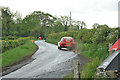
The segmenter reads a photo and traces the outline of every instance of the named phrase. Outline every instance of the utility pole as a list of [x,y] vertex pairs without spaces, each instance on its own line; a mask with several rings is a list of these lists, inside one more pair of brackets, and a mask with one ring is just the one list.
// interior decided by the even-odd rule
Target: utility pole
[[[0,8],[0,41],[2,39],[2,8]],[[1,45],[0,45],[0,48],[1,48]],[[1,50],[0,51],[1,51]],[[1,53],[1,52],[0,52]]]
[[70,12],[70,31],[71,29],[71,10]]

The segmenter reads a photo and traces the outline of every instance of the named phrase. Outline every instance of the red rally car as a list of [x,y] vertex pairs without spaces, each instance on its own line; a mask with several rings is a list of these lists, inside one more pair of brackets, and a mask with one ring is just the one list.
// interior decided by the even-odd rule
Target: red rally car
[[58,49],[65,48],[75,48],[76,44],[77,43],[73,41],[75,40],[71,37],[62,37],[60,41],[59,43],[58,41]]

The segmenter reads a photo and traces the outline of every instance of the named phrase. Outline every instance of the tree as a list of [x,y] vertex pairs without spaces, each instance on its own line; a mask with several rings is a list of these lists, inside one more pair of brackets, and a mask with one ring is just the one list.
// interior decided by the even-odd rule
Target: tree
[[44,35],[47,35],[47,32],[46,34],[47,30],[48,29],[52,29],[50,30],[54,29],[50,27],[53,27],[53,24],[56,20],[56,18],[50,14],[49,13],[45,13],[40,11],[34,11],[33,14],[34,15],[36,16],[39,21],[39,22],[41,26],[42,32],[41,31],[41,36],[45,37],[43,36],[47,37]]
[[75,24],[73,25],[77,26],[77,30],[79,30],[81,25],[81,21],[75,21]]
[[81,23],[81,29],[86,28],[86,24],[83,20]]
[[68,27],[69,21],[70,18],[67,16],[60,16],[62,17],[58,18],[62,23],[64,25],[65,29],[64,31],[68,31]]
[[98,25],[97,29],[98,28],[109,28],[108,25],[104,24],[105,25]]
[[65,28],[60,21],[56,21],[57,22],[54,22],[53,26],[55,34],[56,33],[64,31]]
[[2,8],[1,12],[2,10],[2,35],[4,36],[8,36],[12,33],[10,33],[10,28],[12,31],[11,27],[14,23],[13,19],[13,15],[9,9],[10,8]]
[[95,23],[91,26],[94,28],[98,28],[99,24],[97,23]]
[[[60,18],[52,16],[51,14],[42,12],[40,11],[35,11],[32,13],[28,15],[22,19],[21,17],[22,17],[20,13],[17,11],[14,13],[13,13],[8,9],[10,8],[2,8],[2,15],[3,13],[2,18],[3,21],[2,26],[3,26],[2,30],[3,30],[2,32],[3,36],[10,36],[8,35],[15,36],[23,37],[30,36],[36,36],[36,37],[40,36],[44,38],[45,37],[46,37],[51,33],[56,33],[60,32],[67,31],[69,30],[70,24],[69,26],[70,21],[68,16],[61,16]],[[81,29],[85,27],[87,25],[83,22],[79,21],[71,20],[71,30],[79,30],[79,27],[83,27]]]
[[22,17],[21,19],[22,16],[17,10],[13,15],[14,22],[19,24],[20,23],[22,22]]
[[37,17],[32,14],[31,14],[29,15],[28,15],[23,19],[21,24],[19,24],[20,26],[20,31],[19,29],[20,36],[30,36],[31,32],[31,30],[32,30],[37,27],[35,26],[38,26],[39,22],[37,18],[35,18]]

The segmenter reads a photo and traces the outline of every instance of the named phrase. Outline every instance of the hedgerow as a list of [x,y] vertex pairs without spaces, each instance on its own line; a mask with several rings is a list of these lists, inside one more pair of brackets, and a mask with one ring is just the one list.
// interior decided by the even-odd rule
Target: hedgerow
[[25,44],[28,39],[32,39],[34,37],[22,37],[24,38],[20,38],[13,40],[1,40],[0,43],[2,43],[2,52],[4,52],[9,49],[17,47],[24,44],[24,42]]
[[77,31],[70,31],[58,33],[55,33],[51,34],[48,36],[46,41],[48,41],[48,39],[55,39],[59,40],[63,37],[66,36],[70,36],[74,38],[74,39],[78,41],[82,41],[84,43],[93,43],[97,44],[102,43],[111,43],[115,42],[118,38],[117,34],[118,36],[118,28],[101,28],[99,29],[85,29]]

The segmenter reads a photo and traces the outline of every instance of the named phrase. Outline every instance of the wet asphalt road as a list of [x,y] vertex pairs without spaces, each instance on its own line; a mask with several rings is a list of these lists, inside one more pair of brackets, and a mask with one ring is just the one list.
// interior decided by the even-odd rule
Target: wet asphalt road
[[47,43],[43,40],[37,40],[39,41],[35,41],[35,43],[39,48],[36,52],[32,57],[34,60],[28,64],[26,65],[25,65],[19,69],[2,77],[3,78],[62,78],[67,75],[71,72],[73,71],[73,60],[79,57],[78,56],[76,53],[75,53],[71,51],[66,50],[68,49],[58,50],[57,46],[49,43]]

